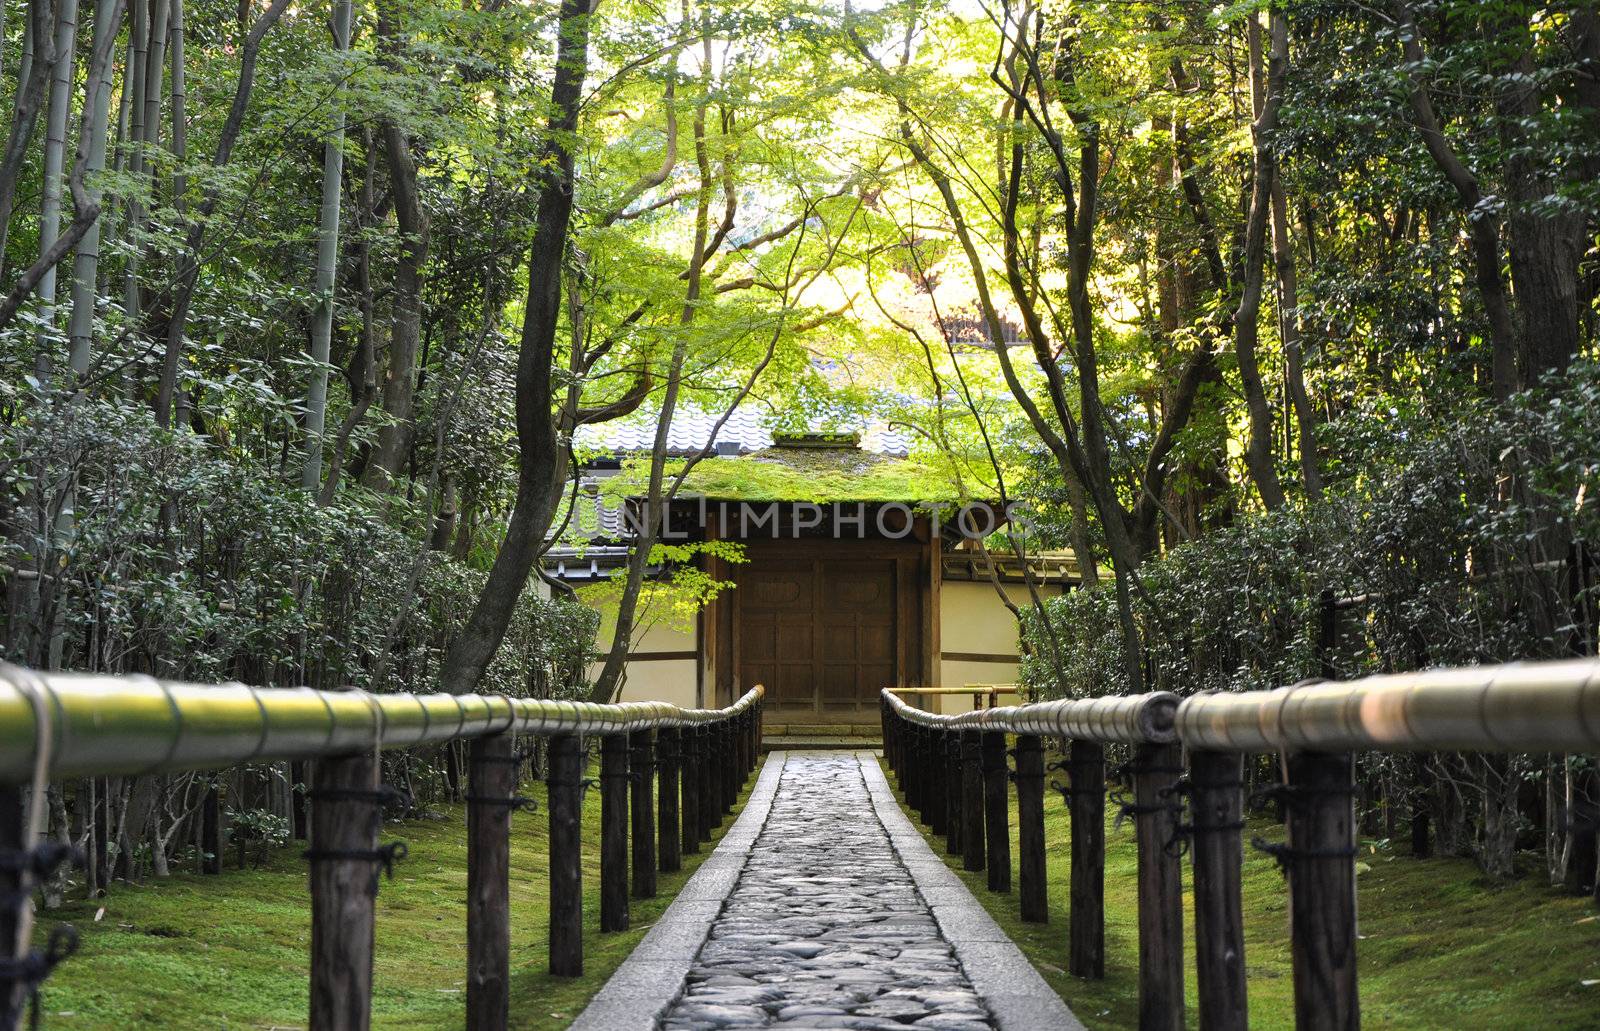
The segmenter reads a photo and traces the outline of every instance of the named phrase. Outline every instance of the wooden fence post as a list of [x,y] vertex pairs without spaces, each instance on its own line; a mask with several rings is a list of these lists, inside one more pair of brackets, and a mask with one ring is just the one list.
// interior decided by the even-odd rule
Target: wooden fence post
[[1136,828],[1137,852],[1139,951],[1139,1020],[1141,1031],[1180,1031],[1184,1026],[1184,995],[1181,866],[1176,848],[1171,847],[1176,840],[1178,802],[1171,789],[1182,772],[1179,745],[1137,745],[1131,769],[1134,793],[1133,810]]
[[[0,869],[0,895],[6,900],[17,899],[14,904],[9,901],[0,903],[0,962],[11,965],[20,963],[28,952],[27,948],[18,951],[18,922],[21,918],[23,906],[31,905],[28,872],[22,868],[27,865],[24,847],[27,837],[27,807],[22,787],[7,785],[0,789],[0,851],[17,858],[16,869]],[[20,1026],[30,987],[19,979],[0,980],[0,1030],[13,1031]]]
[[1047,923],[1049,910],[1046,875],[1046,853],[1043,794],[1044,788],[1044,764],[1041,738],[1036,735],[1019,735],[1016,740],[1016,791],[1018,802],[1019,846],[1019,876],[1020,916],[1026,922]]
[[943,733],[940,757],[943,763],[941,775],[945,782],[946,810],[946,851],[950,856],[963,854],[961,835],[963,819],[962,815],[963,775],[961,734],[957,731],[948,730]]
[[657,892],[656,828],[653,801],[655,761],[655,730],[634,731],[630,736],[631,804],[631,862],[633,895],[637,898],[653,898]]
[[1287,872],[1290,900],[1291,951],[1294,981],[1297,1031],[1353,1031],[1359,1027],[1356,955],[1355,831],[1353,809],[1353,763],[1350,755],[1303,752],[1288,755],[1286,788],[1288,845],[1276,853]]
[[739,783],[739,743],[736,718],[727,718],[718,725],[718,732],[723,748],[722,761],[719,766],[718,775],[722,796],[722,813],[730,816],[737,801]]
[[312,789],[311,848],[305,853],[310,864],[311,930],[309,1026],[314,1031],[364,1031],[370,1023],[375,900],[379,875],[388,858],[403,855],[403,849],[388,853],[378,848],[382,809],[377,755],[370,751],[348,756],[324,759],[314,764]]
[[748,728],[750,723],[751,713],[747,711],[732,719],[731,730],[735,744],[735,763],[732,770],[733,800],[737,802],[739,792],[745,781],[750,765],[750,737]]
[[1009,820],[1009,770],[1006,751],[1006,734],[1002,731],[984,731],[981,736],[981,745],[987,857],[987,888],[996,892],[1009,892],[1011,888],[1011,866]]
[[944,730],[930,727],[927,732],[924,748],[925,761],[924,766],[928,808],[928,825],[930,833],[937,836],[946,835],[948,827],[948,803],[946,795],[947,782],[944,773]]
[[713,829],[722,822],[725,800],[723,768],[725,763],[725,753],[722,723],[714,722],[706,726],[707,771],[706,794],[711,801],[709,808],[710,822]]
[[550,738],[548,750],[548,773],[550,913],[549,955],[550,971],[553,976],[577,977],[583,973],[581,819],[584,784],[584,752],[577,734],[559,734]]
[[[222,820],[222,809],[219,790],[214,779],[209,784],[201,804],[201,818],[200,845],[202,854],[201,863],[202,873],[208,875],[221,874],[223,845]],[[106,835],[100,835],[99,847],[103,849]]]
[[513,755],[511,735],[501,733],[473,739],[469,747],[467,801],[468,845],[467,868],[467,946],[466,1025],[469,1031],[505,1031],[509,1017],[509,967],[510,947],[509,868],[511,816],[521,801],[516,796],[520,759]]
[[984,815],[984,788],[982,768],[982,735],[978,730],[961,731],[962,747],[962,825],[963,869],[973,871],[982,870],[985,862]]
[[676,728],[664,728],[658,732],[656,755],[659,773],[658,782],[658,841],[659,869],[663,872],[674,872],[681,869],[681,848],[679,818],[679,777],[681,762],[680,741],[681,731]]
[[891,707],[886,696],[880,693],[880,732],[883,742],[883,755],[891,773],[898,779],[898,762],[896,752],[895,734],[897,719],[893,716]]
[[1105,828],[1105,772],[1103,748],[1098,742],[1074,739],[1071,743],[1068,767],[1070,777],[1069,798],[1071,843],[1070,866],[1069,953],[1068,969],[1071,975],[1101,980],[1105,977],[1104,912]]
[[600,738],[601,828],[600,879],[601,883],[600,928],[602,932],[623,931],[629,927],[628,812],[629,780],[629,740],[627,734],[606,734]]
[[720,815],[714,782],[714,729],[709,726],[700,726],[696,732],[698,792],[700,824],[698,830],[700,842],[708,843],[712,840],[714,828],[720,823]]
[[925,728],[919,725],[908,727],[907,754],[906,767],[902,782],[906,805],[916,813],[919,821],[926,825],[928,814],[924,799],[926,795],[924,754],[926,749]]
[[700,767],[702,759],[699,728],[690,724],[679,731],[679,767],[681,786],[681,855],[699,854],[701,820]]
[[1189,754],[1190,825],[1195,924],[1194,932],[1198,989],[1199,1025],[1207,1031],[1247,1031],[1248,1018],[1241,890],[1243,758],[1241,754],[1200,751]]
[[32,940],[17,941],[25,908],[32,905],[33,889],[47,882],[57,867],[73,858],[73,850],[44,836],[36,840],[32,849],[28,849],[29,800],[22,787],[15,785],[0,786],[0,872],[0,965],[0,1031],[14,1031],[22,1025],[32,994],[57,964],[76,951],[77,935],[72,926],[58,925],[51,930],[43,949],[32,948]]

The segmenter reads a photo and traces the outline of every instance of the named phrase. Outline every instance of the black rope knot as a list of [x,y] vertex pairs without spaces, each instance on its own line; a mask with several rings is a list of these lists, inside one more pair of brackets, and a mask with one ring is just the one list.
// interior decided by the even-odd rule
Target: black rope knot
[[503,797],[468,794],[463,799],[469,804],[505,807],[514,812],[536,813],[538,810],[537,799],[521,795],[515,795],[508,797]]
[[1165,813],[1181,816],[1183,807],[1179,802],[1169,801],[1147,804],[1127,801],[1125,796],[1114,795],[1111,800],[1119,807],[1113,830],[1118,830],[1126,818]]
[[518,770],[534,756],[530,749],[518,749],[510,754],[501,756],[469,756],[469,764],[474,766],[497,765],[510,765],[514,770]]
[[1322,796],[1334,796],[1353,797],[1355,792],[1354,785],[1336,785],[1318,786],[1297,784],[1279,783],[1259,788],[1251,793],[1248,804],[1254,809],[1267,802],[1282,802],[1286,804],[1293,804],[1305,799]]
[[1165,813],[1173,814],[1175,820],[1180,820],[1183,812],[1183,804],[1180,798],[1176,797],[1175,784],[1158,789],[1157,797],[1162,800],[1152,803],[1140,803],[1128,798],[1128,791],[1133,789],[1132,775],[1147,772],[1166,772],[1171,767],[1149,768],[1137,767],[1131,762],[1120,764],[1114,774],[1120,786],[1108,792],[1108,798],[1119,810],[1112,829],[1118,831],[1126,818]]
[[392,880],[395,863],[408,857],[408,849],[405,842],[397,840],[383,844],[374,849],[308,849],[301,856],[308,862],[314,864],[321,862],[364,862],[374,864],[368,895],[377,896],[380,874]]
[[1193,822],[1180,822],[1175,825],[1173,834],[1163,847],[1166,854],[1170,856],[1179,857],[1186,855],[1194,838],[1202,835],[1238,831],[1242,831],[1246,825],[1244,820],[1216,824]]
[[32,950],[18,958],[0,960],[0,984],[23,987],[29,994],[35,993],[39,985],[50,976],[56,966],[74,954],[79,946],[79,937],[74,927],[61,923],[51,929],[44,950]]
[[1251,846],[1256,850],[1273,857],[1281,874],[1287,876],[1292,865],[1307,861],[1330,860],[1352,860],[1359,854],[1357,848],[1353,846],[1309,849],[1301,849],[1288,844],[1282,844],[1269,842],[1259,837],[1252,837]]
[[352,801],[367,802],[386,807],[391,805],[408,810],[413,807],[414,801],[410,793],[402,789],[389,785],[381,785],[375,789],[347,788],[317,788],[306,791],[304,796],[313,801]]
[[0,872],[19,876],[30,875],[37,880],[45,880],[62,864],[69,862],[75,866],[83,864],[83,856],[81,851],[70,845],[50,840],[43,840],[30,849],[0,849]]
[[1081,787],[1070,784],[1062,784],[1059,780],[1051,779],[1048,786],[1062,795],[1064,802],[1070,803],[1070,799],[1074,797],[1093,797],[1103,795],[1103,790],[1087,786]]

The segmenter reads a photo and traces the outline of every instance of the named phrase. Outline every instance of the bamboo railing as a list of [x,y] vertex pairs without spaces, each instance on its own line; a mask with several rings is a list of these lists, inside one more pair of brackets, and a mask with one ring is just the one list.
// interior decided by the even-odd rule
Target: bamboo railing
[[[1268,691],[1179,696],[1168,693],[1054,701],[941,715],[914,708],[889,691],[881,695],[885,753],[910,807],[972,871],[986,870],[990,890],[1010,890],[1009,779],[1017,784],[1020,912],[1029,921],[1047,920],[1043,797],[1046,773],[1042,737],[1063,738],[1068,756],[1049,768],[1063,770],[1072,836],[1068,968],[1077,976],[1104,977],[1105,746],[1131,746],[1132,758],[1118,772],[1128,794],[1112,798],[1134,823],[1137,856],[1140,1031],[1178,1031],[1185,1023],[1181,857],[1186,849],[1192,862],[1199,1025],[1210,1031],[1244,1031],[1248,1026],[1242,907],[1244,754],[1282,752],[1285,780],[1264,792],[1283,806],[1288,842],[1255,844],[1275,857],[1287,876],[1296,1024],[1301,1031],[1346,1031],[1360,1027],[1356,958],[1354,751],[1600,752],[1600,659],[1461,668],[1377,676],[1343,683],[1310,682]],[[1016,735],[1014,772],[1006,764],[1007,735]]]
[[635,898],[655,895],[655,870],[679,870],[682,853],[696,853],[730,810],[758,758],[764,689],[756,686],[724,710],[686,709],[660,702],[601,704],[488,695],[400,694],[175,683],[144,677],[40,673],[0,663],[0,1031],[15,1029],[33,990],[70,951],[74,937],[55,931],[46,949],[33,949],[31,894],[67,856],[42,838],[45,786],[53,779],[218,768],[246,761],[311,760],[309,878],[311,910],[310,1027],[316,1031],[365,1029],[370,1021],[375,902],[380,873],[405,856],[404,844],[379,845],[383,806],[396,794],[381,785],[380,751],[468,740],[468,855],[466,1027],[503,1030],[509,1015],[509,836],[512,811],[531,807],[516,791],[527,755],[516,747],[519,737],[546,738],[550,854],[550,970],[561,977],[582,974],[581,811],[586,788],[584,736],[600,738],[602,931],[627,928],[630,884]]
[[994,708],[997,702],[998,697],[1004,694],[1020,694],[1020,688],[1014,684],[973,684],[958,686],[921,687],[910,686],[902,687],[891,687],[883,689],[897,695],[913,695],[927,697],[958,696],[966,695],[971,696],[973,709]]

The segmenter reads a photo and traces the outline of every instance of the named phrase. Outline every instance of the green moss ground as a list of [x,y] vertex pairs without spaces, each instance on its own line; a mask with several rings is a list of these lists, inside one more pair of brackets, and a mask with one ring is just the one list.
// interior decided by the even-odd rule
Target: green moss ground
[[[1600,983],[1584,986],[1583,981],[1600,979],[1600,914],[1588,900],[1564,896],[1544,886],[1542,876],[1531,875],[1504,886],[1482,880],[1471,861],[1456,859],[1417,860],[1385,851],[1368,851],[1357,883],[1361,938],[1358,951],[1363,1027],[1370,1029],[1490,1029],[1560,1031],[1600,1028]],[[1106,915],[1107,978],[1096,983],[1065,973],[1069,827],[1064,808],[1052,792],[1045,810],[1051,924],[1024,924],[1020,919],[1016,894],[988,893],[982,873],[970,874],[945,855],[943,843],[918,827],[1084,1023],[1095,1030],[1137,1027],[1136,855],[1131,825],[1107,826]],[[1287,902],[1284,882],[1271,858],[1247,849],[1243,885],[1251,1028],[1293,1028],[1291,968],[1287,945]],[[1281,841],[1281,828],[1260,822],[1245,832]],[[1190,945],[1188,983],[1191,1026],[1196,996]],[[1192,936],[1192,898],[1186,895],[1185,931]],[[1013,858],[1017,855],[1013,806]]]
[[[179,875],[143,886],[116,885],[107,897],[44,914],[42,931],[62,919],[81,931],[81,951],[56,970],[42,993],[46,1029],[166,1028],[171,1029],[301,1028],[306,1022],[309,914],[302,846],[280,850],[259,870],[228,869],[220,876]],[[450,807],[444,819],[387,824],[383,840],[406,840],[410,855],[379,888],[372,1024],[382,1028],[460,1028],[464,1016],[466,841],[462,807]],[[685,859],[685,871],[662,876],[657,899],[632,902],[632,930],[603,936],[598,930],[599,799],[592,791],[584,807],[585,975],[576,979],[551,978],[545,971],[548,930],[548,827],[541,786],[525,792],[539,796],[542,812],[514,816],[512,843],[512,1027],[526,1030],[565,1028],[655,921],[711,847]]]
[[[1545,1029],[1563,1031],[1600,1027],[1600,986],[1581,982],[1600,979],[1600,917],[1589,902],[1556,894],[1535,874],[1503,887],[1484,882],[1465,859],[1425,860],[1379,851],[1367,855],[1359,884],[1363,939],[1360,946],[1363,1021],[1366,1028],[1445,1029]],[[303,1028],[309,927],[303,863],[294,848],[281,850],[262,868],[206,878],[185,874],[144,886],[118,885],[107,898],[46,914],[44,929],[60,918],[74,922],[84,939],[79,954],[60,967],[43,992],[47,1028]],[[412,853],[380,891],[373,1025],[390,1028],[459,1028],[464,970],[465,839],[462,812],[454,807],[445,819],[388,825],[384,837],[407,840]],[[621,935],[598,933],[598,799],[585,805],[586,974],[577,980],[554,979],[545,974],[548,877],[545,815],[518,815],[513,830],[513,1024],[525,1030],[564,1027],[625,957],[709,850],[704,847],[685,872],[663,877],[660,897],[633,905],[634,929]],[[986,892],[981,876],[957,872],[1085,1023],[1096,1030],[1136,1027],[1135,856],[1130,828],[1108,829],[1106,894],[1108,978],[1096,983],[1064,973],[1068,823],[1057,798],[1046,806],[1052,924],[1022,924],[1014,896]],[[1292,1027],[1285,887],[1271,859],[1250,852],[1245,867],[1246,941],[1253,1028]],[[1273,837],[1278,828],[1262,823],[1250,832]]]

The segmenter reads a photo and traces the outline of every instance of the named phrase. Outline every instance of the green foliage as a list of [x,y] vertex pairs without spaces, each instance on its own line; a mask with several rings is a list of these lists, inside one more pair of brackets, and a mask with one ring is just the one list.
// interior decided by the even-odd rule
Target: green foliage
[[[663,567],[663,575],[644,581],[637,602],[636,628],[641,633],[656,625],[682,632],[693,632],[696,615],[722,593],[735,585],[730,581],[717,579],[696,564],[697,556],[713,557],[735,564],[747,561],[743,546],[729,540],[680,543],[657,543],[651,550],[647,565]],[[619,569],[603,580],[579,589],[577,593],[586,611],[593,612],[597,623],[614,627],[626,575],[625,569]]]
[[[301,845],[269,850],[259,867],[206,878],[188,871],[152,885],[118,885],[108,897],[72,903],[40,920],[40,941],[57,919],[73,922],[82,938],[80,951],[53,972],[40,997],[46,1025],[100,1029],[305,1025],[310,908]],[[461,1027],[465,968],[466,837],[464,808],[450,805],[436,819],[387,824],[384,832],[408,843],[409,855],[381,885],[376,904],[373,1027],[395,1029]],[[599,934],[599,849],[584,849],[585,974],[575,979],[546,974],[549,846],[543,782],[534,780],[520,789],[541,804],[539,814],[513,814],[511,838],[512,1026],[520,1031],[553,1031],[566,1027],[660,916],[712,848],[684,856],[682,871],[660,874],[657,898],[632,901],[633,930]],[[599,841],[599,805],[584,806],[583,839]],[[726,822],[713,834],[719,839],[731,824]]]
[[[913,459],[893,459],[854,450],[794,448],[768,451],[745,457],[709,457],[692,468],[681,496],[700,496],[711,500],[748,501],[852,502],[895,501],[911,504],[958,500],[947,476],[927,464]],[[621,474],[607,479],[602,491],[615,503],[632,496],[642,496],[647,485],[648,459],[629,462]],[[669,475],[675,475],[681,464],[668,466]]]
[[[1596,922],[1587,899],[1554,895],[1529,878],[1513,885],[1488,885],[1469,862],[1453,858],[1414,859],[1377,841],[1362,841],[1356,882],[1362,934],[1357,954],[1363,1024],[1372,1027],[1457,1031],[1462,1027],[1578,1031],[1592,1025],[1594,980],[1600,977],[1600,960],[1594,952]],[[987,892],[983,872],[962,871],[959,856],[945,861],[1087,1027],[1108,1031],[1138,1027],[1137,857],[1131,825],[1108,811],[1105,832],[1106,979],[1090,981],[1066,973],[1065,915],[1069,910],[1070,825],[1064,806],[1047,805],[1045,819],[1046,860],[1051,922],[1044,924],[1022,922],[1016,894]],[[1273,859],[1247,848],[1242,877],[1245,961],[1251,1028],[1288,1029],[1295,1025],[1285,882]],[[1252,819],[1244,834],[1280,841],[1283,828],[1269,819]],[[1192,950],[1185,951],[1186,996],[1191,1017],[1198,1002]],[[1193,928],[1192,892],[1185,895],[1184,928]],[[944,855],[943,844],[920,827],[937,855]],[[1017,828],[1015,800],[1009,826]]]
[[251,854],[253,865],[259,868],[271,849],[283,846],[289,839],[291,831],[289,820],[279,814],[263,809],[252,809],[240,811],[226,810],[230,837],[238,852],[239,864],[242,869],[247,854]]
[[[1570,654],[1584,645],[1571,613],[1595,602],[1594,587],[1573,595],[1565,540],[1596,548],[1594,441],[1600,431],[1600,365],[1577,366],[1561,390],[1527,392],[1504,408],[1472,403],[1361,412],[1327,428],[1345,459],[1338,485],[1320,501],[1248,518],[1177,547],[1141,568],[1137,610],[1151,685],[1181,693],[1272,688],[1321,674],[1324,658],[1340,678],[1429,665],[1458,665]],[[1044,697],[1121,693],[1123,685],[1115,608],[1107,586],[1065,594],[1046,603],[1054,634],[1045,634],[1037,612],[1028,613],[1023,630],[1033,652],[1024,664],[1023,680]],[[1317,651],[1323,594],[1363,600],[1341,618],[1341,634],[1326,656]]]
[[[406,587],[418,547],[410,527],[417,510],[355,490],[325,508],[310,504],[304,493],[246,455],[231,454],[202,437],[157,429],[147,409],[85,399],[22,425],[4,440],[8,502],[19,505],[41,486],[29,457],[44,453],[77,475],[73,531],[48,582],[42,606],[46,625],[58,615],[69,665],[88,670],[148,670],[179,679],[356,686],[378,691],[425,685],[453,633],[463,624],[486,575],[441,553],[428,553],[415,591]],[[519,604],[506,642],[490,671],[486,689],[514,694],[578,692],[595,616],[566,601],[540,601],[529,592]],[[0,542],[0,561],[15,569],[40,539],[14,535]],[[391,653],[384,681],[373,681],[374,666],[385,649]]]

